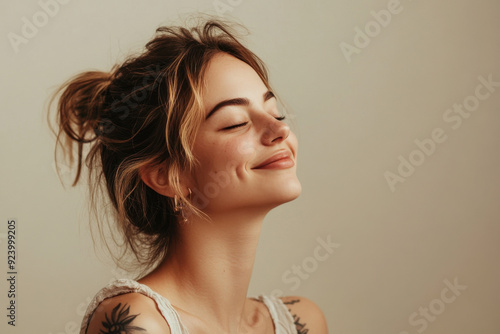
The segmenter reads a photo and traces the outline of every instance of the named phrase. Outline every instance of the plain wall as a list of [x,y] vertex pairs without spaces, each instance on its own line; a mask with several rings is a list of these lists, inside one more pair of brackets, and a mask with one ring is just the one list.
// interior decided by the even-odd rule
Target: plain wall
[[[327,317],[330,333],[357,334],[471,333],[494,334],[500,333],[500,271],[498,258],[500,249],[500,84],[483,85],[482,81],[500,82],[500,3],[496,0],[387,1],[383,0],[350,1],[346,0],[276,1],[222,0],[231,10],[222,15],[240,21],[251,31],[246,43],[267,63],[275,89],[292,108],[299,144],[299,175],[304,191],[298,199],[276,209],[267,217],[259,247],[249,295],[274,292],[308,297],[319,305]],[[179,17],[195,11],[215,13],[213,0],[165,1],[68,1],[44,21],[39,2],[6,0],[1,2],[1,84],[0,145],[1,151],[0,232],[2,268],[6,274],[7,220],[14,217],[17,222],[17,327],[7,326],[7,280],[1,279],[1,333],[77,333],[87,301],[111,279],[124,275],[96,256],[89,233],[85,186],[63,189],[54,170],[54,140],[45,121],[45,108],[50,92],[72,75],[87,69],[107,70],[130,53],[139,51],[160,24],[179,23]],[[15,50],[8,38],[10,32],[22,36],[23,18],[32,22],[34,14],[42,26]],[[330,253],[318,252],[317,247],[328,240],[335,244]],[[62,178],[69,180],[69,171],[62,165]],[[455,292],[447,286],[459,284]]]

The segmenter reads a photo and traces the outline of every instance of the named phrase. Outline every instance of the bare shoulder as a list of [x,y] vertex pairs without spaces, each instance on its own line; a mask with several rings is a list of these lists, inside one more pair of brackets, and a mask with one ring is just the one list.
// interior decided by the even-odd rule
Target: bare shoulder
[[129,333],[145,334],[160,333],[171,334],[170,328],[158,309],[154,301],[148,297],[139,293],[128,293],[106,299],[97,307],[91,318],[86,334],[100,334]]
[[327,323],[324,314],[317,304],[307,298],[295,296],[289,296],[280,298],[288,309],[292,315],[295,323],[298,334],[328,334]]

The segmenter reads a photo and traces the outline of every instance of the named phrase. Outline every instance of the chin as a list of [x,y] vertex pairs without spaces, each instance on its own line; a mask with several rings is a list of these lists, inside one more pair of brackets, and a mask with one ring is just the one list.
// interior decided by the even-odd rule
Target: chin
[[289,196],[289,200],[286,201],[288,202],[294,200],[300,196],[302,189],[300,182],[297,179],[297,182],[288,186],[287,193]]
[[275,200],[273,204],[276,206],[292,201],[299,197],[301,193],[302,189],[300,182],[298,180],[294,180],[282,185],[280,185],[275,194]]

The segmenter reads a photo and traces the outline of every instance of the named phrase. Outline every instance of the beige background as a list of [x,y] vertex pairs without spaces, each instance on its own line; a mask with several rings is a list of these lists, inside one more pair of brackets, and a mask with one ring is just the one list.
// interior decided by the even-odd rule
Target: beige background
[[[473,103],[480,76],[500,83],[500,3],[496,0],[467,1],[463,0],[401,0],[399,5],[384,0],[286,1],[220,0],[232,4],[225,16],[236,18],[252,31],[246,43],[268,63],[275,88],[294,110],[299,140],[299,174],[304,190],[300,198],[273,211],[266,220],[249,294],[280,292],[285,294],[306,296],[320,305],[326,315],[331,333],[354,334],[474,333],[491,334],[500,333],[500,270],[499,266],[500,236],[500,87],[496,87],[458,127],[443,118],[454,104]],[[3,0],[0,5],[1,45],[1,171],[0,214],[1,266],[5,274],[7,218],[18,219],[18,274],[17,327],[6,326],[6,279],[1,279],[1,333],[75,333],[87,299],[114,277],[123,276],[95,256],[88,231],[85,188],[62,189],[53,166],[53,140],[45,123],[43,109],[51,90],[76,72],[91,68],[106,70],[130,52],[141,48],[159,25],[178,21],[178,16],[193,11],[214,12],[213,0],[167,1],[67,1],[16,53],[7,36],[10,32],[20,34],[24,16],[29,20],[42,10],[37,1]],[[356,26],[363,31],[368,23],[370,42],[347,60],[341,50],[340,43],[354,44]],[[384,173],[398,173],[399,156],[421,163],[391,190]],[[418,153],[415,141],[430,138],[435,128],[440,128],[443,140],[429,156]],[[389,8],[393,10],[391,21],[378,31],[371,12]],[[340,244],[331,255],[317,251],[318,238]],[[456,279],[465,289],[454,293],[444,289]],[[302,279],[291,271],[294,265],[303,269]],[[63,179],[70,175],[62,165]],[[481,87],[480,95],[489,92]]]

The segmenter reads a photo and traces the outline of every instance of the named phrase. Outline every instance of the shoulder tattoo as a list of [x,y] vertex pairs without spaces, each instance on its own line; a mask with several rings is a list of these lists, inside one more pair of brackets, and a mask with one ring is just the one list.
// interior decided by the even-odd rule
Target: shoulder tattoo
[[[293,314],[293,313],[290,308],[289,311],[292,314],[297,331],[297,334],[307,334],[309,331],[308,327],[307,329],[306,326],[307,325],[305,322],[301,323],[300,321],[300,317],[296,314]],[[300,299],[295,299],[297,300],[291,300],[283,303],[286,305],[292,305],[300,302]]]
[[126,302],[122,307],[120,302],[116,307],[113,308],[110,318],[106,312],[105,315],[105,321],[102,321],[102,328],[99,333],[102,334],[145,334],[147,333],[145,329],[140,327],[134,326],[132,324],[133,320],[140,314],[133,315],[129,315],[130,306],[127,307]]

